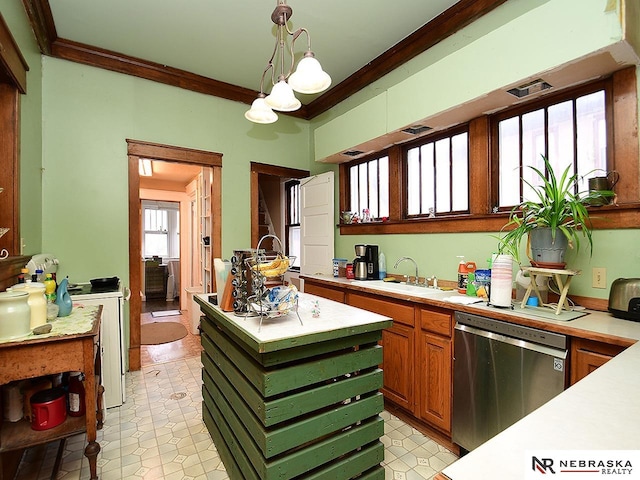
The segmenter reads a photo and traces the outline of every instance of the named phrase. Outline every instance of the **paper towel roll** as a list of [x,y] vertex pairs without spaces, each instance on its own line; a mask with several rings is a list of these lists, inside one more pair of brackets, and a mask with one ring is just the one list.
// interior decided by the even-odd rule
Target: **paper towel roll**
[[493,260],[491,272],[491,282],[490,299],[489,303],[494,306],[501,307],[510,307],[512,303],[513,259],[512,255],[496,255]]

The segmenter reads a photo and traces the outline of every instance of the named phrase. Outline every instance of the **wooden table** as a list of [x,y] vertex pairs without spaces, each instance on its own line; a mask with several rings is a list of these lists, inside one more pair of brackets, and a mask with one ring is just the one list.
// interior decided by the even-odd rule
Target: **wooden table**
[[[384,420],[378,415],[384,408],[382,394],[378,391],[382,386],[382,348],[379,344],[383,330],[393,324],[389,318],[308,294],[300,294],[299,309],[302,325],[294,312],[277,319],[264,319],[260,327],[260,317],[245,317],[223,312],[202,299],[207,295],[195,296],[205,316],[202,320],[203,368],[203,418],[231,479],[282,480],[305,477],[310,478],[350,479],[358,475],[364,480],[384,480],[384,445],[378,440],[384,433]],[[317,299],[320,317],[313,317],[312,308]]]
[[52,332],[53,336],[40,337],[31,335],[23,340],[4,343],[0,343],[0,386],[16,380],[28,379],[72,371],[80,371],[84,373],[86,414],[82,417],[74,417],[68,416],[65,422],[58,426],[47,430],[37,431],[31,429],[30,422],[25,419],[15,422],[0,421],[0,453],[26,448],[36,445],[66,438],[86,431],[87,443],[85,454],[89,461],[91,480],[97,479],[97,456],[100,450],[100,445],[96,440],[98,428],[102,427],[102,408],[97,412],[100,401],[96,379],[100,371],[100,322],[102,311],[101,305],[84,309],[76,309],[64,320],[67,325],[82,317],[82,325],[88,324],[88,330],[82,333],[55,335],[56,327]]
[[554,278],[560,292],[560,297],[555,312],[558,316],[563,307],[570,312],[571,308],[567,299],[568,290],[573,276],[581,274],[581,271],[571,270],[557,269],[533,267],[523,267],[522,270],[529,273],[531,281],[525,293],[520,308],[524,308],[533,289],[541,305],[545,306],[549,305],[542,303],[540,294],[536,280],[536,276]]

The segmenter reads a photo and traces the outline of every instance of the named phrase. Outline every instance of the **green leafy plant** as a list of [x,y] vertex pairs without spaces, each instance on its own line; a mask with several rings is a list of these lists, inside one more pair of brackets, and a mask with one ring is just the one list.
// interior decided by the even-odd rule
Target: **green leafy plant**
[[498,252],[504,254],[511,254],[519,264],[519,247],[522,239],[530,233],[534,228],[549,227],[554,240],[559,232],[567,238],[570,248],[580,249],[580,235],[588,240],[591,255],[593,250],[592,231],[592,225],[587,206],[592,201],[613,195],[613,192],[605,191],[596,192],[576,193],[576,186],[580,177],[576,174],[570,175],[569,165],[558,179],[551,165],[546,157],[542,154],[547,174],[533,166],[528,166],[539,176],[540,184],[535,186],[527,180],[523,180],[535,194],[535,200],[526,200],[515,206],[510,213],[509,219],[501,231],[505,233],[499,237]]

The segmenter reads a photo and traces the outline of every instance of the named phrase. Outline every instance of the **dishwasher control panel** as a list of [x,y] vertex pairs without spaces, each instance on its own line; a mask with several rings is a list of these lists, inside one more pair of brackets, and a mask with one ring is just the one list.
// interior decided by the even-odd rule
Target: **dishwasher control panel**
[[458,323],[471,326],[480,329],[500,334],[505,336],[528,341],[564,350],[567,348],[567,340],[565,335],[559,334],[538,329],[506,322],[463,312],[456,312],[455,317]]

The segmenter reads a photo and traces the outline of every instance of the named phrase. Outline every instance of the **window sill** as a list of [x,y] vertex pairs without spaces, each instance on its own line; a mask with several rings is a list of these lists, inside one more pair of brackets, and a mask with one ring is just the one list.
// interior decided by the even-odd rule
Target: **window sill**
[[[499,232],[508,221],[509,211],[492,214],[473,214],[400,221],[374,222],[338,225],[341,235],[384,234],[454,233],[475,232]],[[588,208],[594,229],[617,229],[638,228],[640,224],[640,202],[617,205],[610,205]]]

